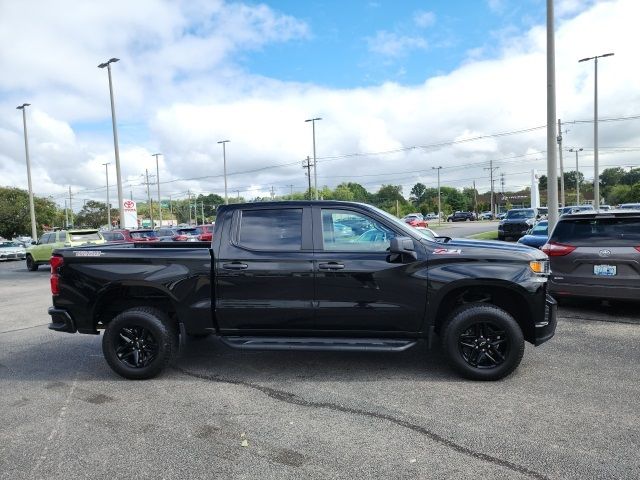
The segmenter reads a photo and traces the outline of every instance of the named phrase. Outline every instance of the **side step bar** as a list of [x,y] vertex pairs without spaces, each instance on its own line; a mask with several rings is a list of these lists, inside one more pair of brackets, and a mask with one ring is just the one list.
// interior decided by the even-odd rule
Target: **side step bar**
[[358,351],[381,352],[398,352],[406,350],[417,344],[417,340],[411,339],[347,338],[291,337],[262,337],[232,336],[230,337],[219,337],[222,342],[231,348],[249,350],[296,350],[319,351]]

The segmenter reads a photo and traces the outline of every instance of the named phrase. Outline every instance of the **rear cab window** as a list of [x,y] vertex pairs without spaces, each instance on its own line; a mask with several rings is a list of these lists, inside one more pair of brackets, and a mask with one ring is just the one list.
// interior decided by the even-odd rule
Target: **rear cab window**
[[302,247],[302,226],[303,208],[287,208],[283,209],[265,209],[241,210],[239,229],[237,239],[238,246],[253,250],[274,251],[300,251]]
[[613,246],[640,245],[640,217],[611,217],[609,218],[592,218],[561,220],[557,225],[553,232],[551,240],[555,242],[579,246],[591,246],[604,245]]

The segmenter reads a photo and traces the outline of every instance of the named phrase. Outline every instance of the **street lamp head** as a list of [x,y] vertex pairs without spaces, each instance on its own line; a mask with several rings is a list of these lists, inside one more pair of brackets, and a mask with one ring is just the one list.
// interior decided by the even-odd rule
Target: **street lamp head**
[[223,144],[231,141],[229,140],[224,140],[216,142],[219,144]]
[[18,109],[22,110],[26,107],[31,105],[29,103],[25,103],[21,105],[16,107],[16,109]]
[[98,65],[98,68],[104,68],[108,66],[110,64],[119,61],[119,59],[117,58],[112,58],[106,62],[102,63]]
[[151,154],[151,156],[157,156],[155,157],[162,155],[161,153],[153,153],[155,154]]
[[314,118],[305,120],[305,122],[312,122],[322,120],[322,118],[321,117],[318,117]]
[[601,57],[607,57],[612,56],[615,54],[612,52],[610,53],[609,53],[601,55]]
[[595,58],[596,57],[585,57],[587,58],[583,58],[579,60],[579,63],[582,62],[591,60]]

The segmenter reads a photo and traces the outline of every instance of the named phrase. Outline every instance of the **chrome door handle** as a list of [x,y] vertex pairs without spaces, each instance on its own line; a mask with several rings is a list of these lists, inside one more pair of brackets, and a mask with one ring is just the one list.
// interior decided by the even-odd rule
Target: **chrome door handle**
[[227,263],[223,264],[223,269],[232,270],[243,270],[248,268],[248,265],[244,263],[238,262],[234,262],[230,263]]
[[319,269],[324,270],[340,270],[345,268],[345,265],[340,263],[334,262],[331,262],[327,263],[321,263],[318,265]]

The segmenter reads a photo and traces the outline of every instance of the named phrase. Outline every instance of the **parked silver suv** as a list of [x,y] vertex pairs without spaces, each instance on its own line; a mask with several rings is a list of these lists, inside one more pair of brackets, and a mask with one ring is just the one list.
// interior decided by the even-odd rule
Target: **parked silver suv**
[[564,215],[560,218],[547,243],[542,249],[550,258],[551,275],[548,283],[550,293],[557,298],[568,297],[585,297],[605,299],[640,300],[640,212],[614,210],[598,213],[594,211]]

